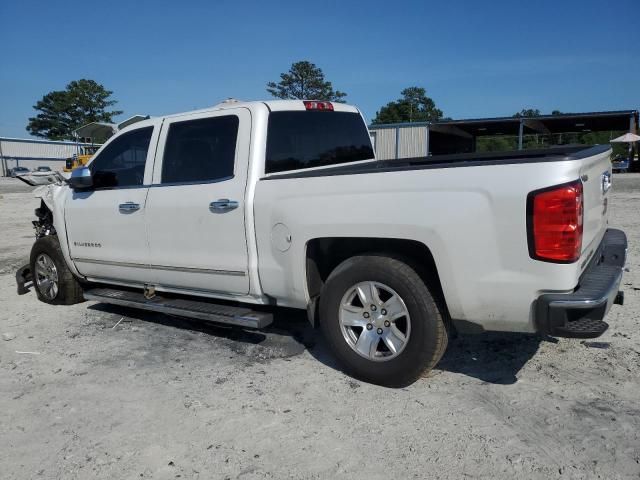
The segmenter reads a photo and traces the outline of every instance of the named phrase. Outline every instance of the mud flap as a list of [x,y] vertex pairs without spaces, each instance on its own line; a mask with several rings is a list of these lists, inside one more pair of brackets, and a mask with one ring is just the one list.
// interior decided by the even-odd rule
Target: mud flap
[[31,269],[29,264],[22,266],[16,273],[17,295],[23,295],[29,293],[30,289],[33,285],[33,281]]

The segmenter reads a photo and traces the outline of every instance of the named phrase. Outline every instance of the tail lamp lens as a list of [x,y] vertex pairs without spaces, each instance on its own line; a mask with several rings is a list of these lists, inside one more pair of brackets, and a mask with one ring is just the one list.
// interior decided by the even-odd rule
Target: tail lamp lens
[[334,108],[331,102],[325,101],[304,101],[304,103],[306,110],[334,111]]
[[529,251],[532,258],[540,260],[561,263],[571,263],[577,261],[580,257],[582,247],[583,227],[583,187],[580,181],[570,183],[543,190],[535,191],[529,194],[528,207]]

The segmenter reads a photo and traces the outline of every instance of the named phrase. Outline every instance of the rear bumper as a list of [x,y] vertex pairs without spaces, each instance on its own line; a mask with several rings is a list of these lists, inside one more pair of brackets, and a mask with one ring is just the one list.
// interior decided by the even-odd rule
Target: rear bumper
[[609,325],[603,320],[613,303],[622,304],[623,294],[619,290],[626,258],[627,243],[626,234],[622,230],[611,229],[607,230],[599,247],[580,279],[576,290],[569,294],[543,294],[535,302],[536,329],[541,333],[559,337],[580,338],[596,338],[606,331]]

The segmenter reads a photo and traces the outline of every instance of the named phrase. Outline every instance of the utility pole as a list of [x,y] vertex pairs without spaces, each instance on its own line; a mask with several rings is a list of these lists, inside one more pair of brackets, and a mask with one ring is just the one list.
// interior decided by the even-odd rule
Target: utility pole
[[2,166],[2,176],[8,176],[8,171],[5,157],[4,156],[2,150],[2,139],[0,139],[0,162]]

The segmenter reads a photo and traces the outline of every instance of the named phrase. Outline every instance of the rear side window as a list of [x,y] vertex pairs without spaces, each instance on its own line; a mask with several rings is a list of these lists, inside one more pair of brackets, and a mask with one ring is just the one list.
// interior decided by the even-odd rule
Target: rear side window
[[106,188],[139,186],[143,184],[144,173],[147,154],[152,133],[154,127],[145,127],[121,135],[111,141],[91,163],[90,169],[92,173],[95,188]]
[[374,158],[374,154],[366,127],[360,115],[356,113],[324,111],[287,111],[283,112],[272,112],[269,116],[265,172],[269,173],[346,163]]
[[161,183],[201,183],[229,178],[233,177],[236,145],[239,121],[238,117],[234,115],[172,123],[168,132],[163,161]]

